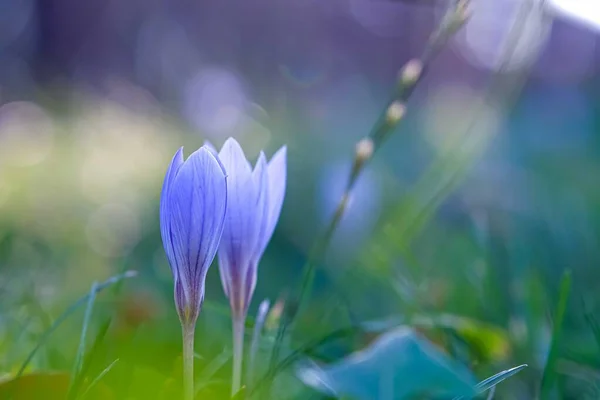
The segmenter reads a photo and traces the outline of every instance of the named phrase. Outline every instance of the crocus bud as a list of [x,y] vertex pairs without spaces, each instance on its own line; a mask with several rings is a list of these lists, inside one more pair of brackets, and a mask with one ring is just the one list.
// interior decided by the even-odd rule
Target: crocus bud
[[206,274],[217,252],[223,230],[227,201],[227,186],[224,169],[213,153],[203,146],[184,161],[182,148],[177,151],[170,164],[166,174],[161,195],[160,210],[160,225],[163,244],[174,278],[175,303],[180,320],[185,327],[195,325],[204,298]]
[[229,300],[234,315],[245,315],[256,285],[258,263],[273,233],[279,217],[285,193],[286,177],[286,148],[282,147],[268,163],[262,151],[253,170],[236,139],[229,138],[220,151],[219,156],[227,174],[228,203],[222,240],[219,249],[219,268],[224,291]]

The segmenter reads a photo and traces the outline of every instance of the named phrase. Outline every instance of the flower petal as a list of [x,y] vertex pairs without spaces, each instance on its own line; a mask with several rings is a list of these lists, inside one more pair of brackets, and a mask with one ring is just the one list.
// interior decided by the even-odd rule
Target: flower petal
[[218,154],[218,152],[214,146],[210,141],[206,140],[205,141],[203,147],[205,147],[209,150],[214,154]]
[[205,141],[204,145],[202,147],[211,152],[211,153],[219,164],[222,170],[224,175],[227,176],[227,174],[224,166],[219,157],[219,155],[216,149],[209,141]]
[[231,301],[240,300],[239,293],[233,293],[231,288],[238,290],[242,285],[246,273],[247,265],[254,253],[257,241],[259,227],[256,212],[256,203],[259,193],[254,181],[252,170],[239,144],[235,139],[229,138],[223,146],[219,155],[227,173],[227,180],[228,202],[223,235],[219,249],[219,265],[224,291]]
[[264,252],[272,236],[280,216],[286,188],[286,170],[287,148],[284,146],[275,153],[268,165],[268,210],[265,219],[265,229],[261,236],[261,241],[257,258],[257,262]]
[[173,265],[173,252],[171,243],[169,239],[169,207],[168,194],[171,188],[174,179],[183,163],[183,146],[174,155],[166,173],[161,193],[159,217],[160,220],[161,236],[164,248],[172,270],[175,273]]
[[170,228],[170,239],[173,244],[175,262],[179,277],[187,304],[198,309],[204,296],[204,283],[207,271],[217,251],[223,228],[227,202],[227,191],[225,175],[217,160],[210,151],[203,147],[192,154],[180,168],[170,190],[168,202],[171,221]]
[[261,254],[259,254],[263,246],[262,243],[268,227],[268,222],[267,218],[269,210],[269,182],[266,157],[262,151],[261,151],[252,175],[253,180],[258,192],[256,203],[254,207],[257,226],[257,240],[255,249],[245,272],[242,286],[244,290],[244,305],[248,307],[256,285],[258,260]]

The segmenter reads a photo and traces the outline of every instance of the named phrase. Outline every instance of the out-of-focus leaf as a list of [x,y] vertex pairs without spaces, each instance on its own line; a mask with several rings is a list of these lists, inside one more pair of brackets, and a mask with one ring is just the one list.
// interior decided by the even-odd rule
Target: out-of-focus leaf
[[469,370],[449,358],[432,344],[408,327],[401,327],[384,334],[364,350],[357,352],[338,362],[324,367],[312,366],[299,368],[298,377],[306,384],[322,392],[339,396],[347,395],[357,399],[401,399],[423,394],[447,396],[462,396],[471,397],[475,395],[476,380]]
[[[23,375],[15,378],[10,378],[0,381],[0,399],[13,400],[28,400],[51,399],[64,399],[67,395],[70,379],[70,375],[65,372],[40,372]],[[107,387],[98,383],[88,394],[87,399],[90,400],[96,399],[109,400],[115,398]]]
[[413,326],[420,327],[440,328],[449,329],[453,331],[464,340],[477,355],[485,360],[501,360],[506,359],[510,352],[510,343],[507,332],[500,328],[489,324],[472,319],[448,314],[444,314],[436,316],[418,316],[410,320]]
[[202,371],[196,381],[195,387],[196,389],[196,394],[204,387],[209,384],[211,379],[219,369],[223,367],[223,365],[231,359],[232,353],[230,349],[226,348],[207,365]]
[[99,375],[95,377],[92,381],[87,387],[81,397],[85,399],[87,395],[100,381],[113,367],[119,360],[120,359],[116,359],[106,367]]
[[592,313],[586,311],[584,314],[585,319],[592,332],[597,343],[600,348],[600,325],[595,317]]
[[477,355],[484,360],[504,360],[510,353],[511,348],[507,332],[501,328],[469,318],[448,314],[442,314],[438,315],[417,315],[407,319],[396,318],[384,320],[372,321],[364,323],[365,330],[372,332],[380,332],[400,325],[405,324],[421,329],[449,329],[456,333],[460,338],[464,340]]

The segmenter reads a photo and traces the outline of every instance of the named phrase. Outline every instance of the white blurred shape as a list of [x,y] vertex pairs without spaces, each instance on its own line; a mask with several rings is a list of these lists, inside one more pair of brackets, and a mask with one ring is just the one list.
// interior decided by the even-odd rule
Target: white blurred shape
[[101,207],[94,213],[90,216],[86,229],[86,236],[89,244],[92,249],[101,255],[108,257],[116,257],[126,255],[139,240],[140,236],[140,225],[138,216],[132,208],[122,204],[108,204]]
[[154,184],[156,175],[164,172],[164,160],[172,156],[164,130],[158,118],[150,113],[132,112],[116,103],[96,101],[83,107],[74,122],[73,131],[76,132],[79,146],[76,156],[81,157],[79,171],[82,193],[90,200],[100,204],[109,202],[116,198],[135,195],[137,189],[146,184]]
[[458,47],[462,55],[473,65],[492,70],[498,70],[502,67],[506,70],[513,70],[525,67],[533,63],[548,40],[552,20],[546,16],[539,0],[472,0],[471,5],[471,16],[463,29],[459,31],[457,35]]
[[11,102],[0,107],[0,164],[22,167],[31,166],[38,164],[45,160],[52,151],[54,140],[54,125],[52,120],[41,107],[29,102]]
[[234,132],[243,119],[247,101],[240,79],[233,73],[225,69],[211,68],[202,71],[192,78],[186,86],[184,96],[184,112],[187,118],[205,133],[212,137],[227,136]]
[[554,11],[559,14],[578,21],[596,30],[600,30],[600,0],[548,0],[548,6]]

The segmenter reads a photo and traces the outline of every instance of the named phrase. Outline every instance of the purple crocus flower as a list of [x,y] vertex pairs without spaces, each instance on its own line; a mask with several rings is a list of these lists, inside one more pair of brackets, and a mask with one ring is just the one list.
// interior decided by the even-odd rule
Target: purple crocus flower
[[193,398],[193,348],[195,324],[204,298],[205,280],[208,269],[216,254],[223,231],[227,202],[227,187],[225,169],[211,150],[203,147],[192,154],[187,160],[183,161],[183,148],[179,149],[174,156],[166,174],[161,195],[160,210],[160,223],[162,240],[174,278],[174,293],[176,308],[183,328],[184,356],[184,383],[185,399]]
[[244,322],[257,280],[257,267],[277,224],[285,194],[286,176],[286,146],[279,149],[268,163],[262,151],[253,170],[238,142],[230,137],[225,143],[218,155],[227,173],[228,202],[222,239],[218,251],[220,275],[225,293],[229,300],[232,311],[234,330],[234,364],[233,393],[237,392],[240,380]]

